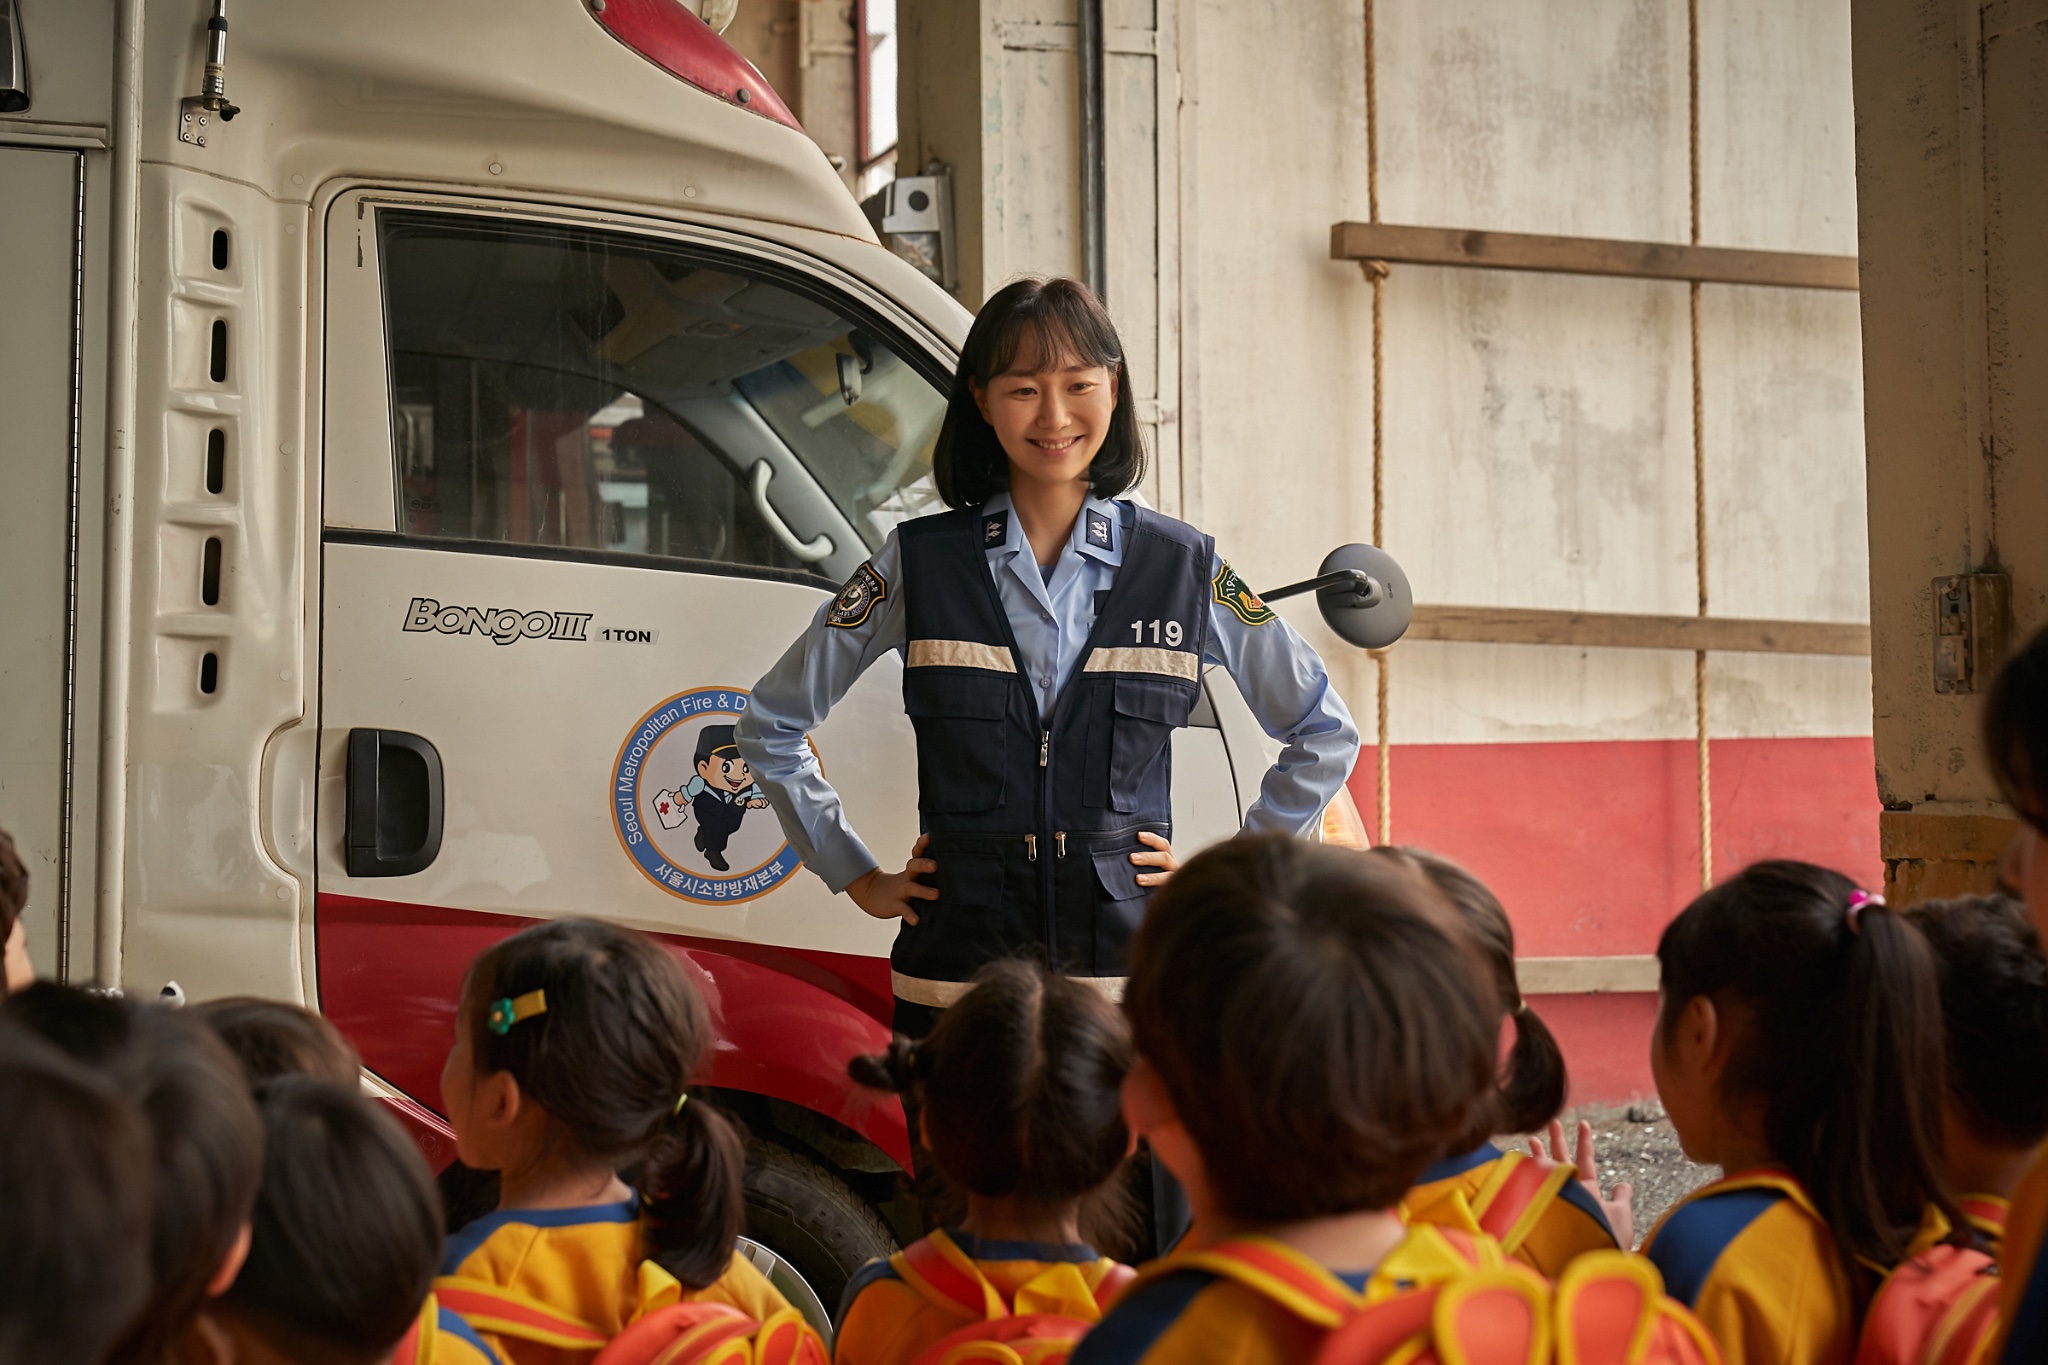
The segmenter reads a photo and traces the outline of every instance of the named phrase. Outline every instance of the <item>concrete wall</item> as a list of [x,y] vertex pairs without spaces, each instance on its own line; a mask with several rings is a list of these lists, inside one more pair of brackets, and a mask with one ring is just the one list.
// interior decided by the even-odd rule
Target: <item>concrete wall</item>
[[1929,0],[1875,0],[1859,6],[1854,38],[1870,503],[1873,610],[1878,784],[1886,805],[1884,852],[1896,881],[1937,893],[1987,884],[2010,825],[1977,743],[1981,695],[1936,693],[1933,686],[1933,578],[1978,571],[2010,574],[2015,643],[2048,623],[2048,540],[2040,531],[2048,504],[2048,267],[2039,248],[2048,218],[2048,4],[2025,2],[1958,6]]

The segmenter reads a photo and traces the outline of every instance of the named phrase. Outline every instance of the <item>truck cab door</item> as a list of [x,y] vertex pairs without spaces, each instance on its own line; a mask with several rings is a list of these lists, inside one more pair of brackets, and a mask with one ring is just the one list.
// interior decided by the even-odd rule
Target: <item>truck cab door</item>
[[[327,214],[318,825],[318,976],[322,1007],[356,1040],[373,1072],[432,1103],[460,973],[477,948],[535,918],[594,914],[688,942],[747,944],[879,962],[892,928],[852,911],[803,868],[728,742],[752,686],[897,521],[936,506],[928,474],[950,361],[906,340],[884,301],[790,251],[696,228],[629,231],[561,215],[357,192],[338,197]],[[813,738],[823,766],[875,847],[906,851],[916,835],[912,746],[893,657],[870,672]]]

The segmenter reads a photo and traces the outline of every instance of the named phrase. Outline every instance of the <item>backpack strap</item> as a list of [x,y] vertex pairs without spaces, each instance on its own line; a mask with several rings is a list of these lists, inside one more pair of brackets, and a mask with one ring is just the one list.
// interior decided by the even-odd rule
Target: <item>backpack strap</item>
[[539,1300],[472,1277],[443,1276],[435,1279],[432,1290],[442,1305],[462,1316],[480,1331],[527,1340],[564,1349],[597,1351],[606,1345],[607,1337],[597,1327],[560,1311]]
[[1544,1163],[1518,1152],[1508,1151],[1495,1164],[1495,1168],[1470,1202],[1479,1230],[1499,1241],[1504,1250],[1513,1254],[1529,1236],[1576,1171],[1574,1167],[1560,1163]]
[[1335,1328],[1362,1308],[1364,1299],[1323,1267],[1276,1239],[1254,1236],[1229,1240],[1204,1249],[1171,1256],[1141,1278],[1153,1278],[1155,1273],[1197,1268],[1237,1282],[1288,1309],[1302,1319],[1327,1331]]
[[389,1365],[432,1365],[434,1335],[437,1325],[439,1308],[435,1297],[431,1292],[426,1296],[421,1309],[394,1350]]
[[1010,1306],[960,1247],[942,1230],[937,1230],[889,1258],[898,1276],[925,1298],[970,1320],[990,1320],[1010,1315]]

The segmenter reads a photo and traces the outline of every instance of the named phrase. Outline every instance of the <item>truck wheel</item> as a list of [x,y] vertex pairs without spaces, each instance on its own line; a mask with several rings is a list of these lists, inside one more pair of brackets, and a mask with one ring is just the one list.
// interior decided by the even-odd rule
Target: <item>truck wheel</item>
[[748,1237],[768,1247],[806,1280],[828,1312],[836,1313],[849,1279],[868,1260],[889,1256],[899,1249],[886,1224],[842,1181],[821,1166],[786,1149],[757,1140],[749,1140],[744,1186]]

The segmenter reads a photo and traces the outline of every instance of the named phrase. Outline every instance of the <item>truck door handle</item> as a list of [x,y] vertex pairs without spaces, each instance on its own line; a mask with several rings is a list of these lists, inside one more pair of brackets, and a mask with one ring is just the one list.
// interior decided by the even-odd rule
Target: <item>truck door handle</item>
[[826,559],[834,553],[835,545],[830,536],[822,532],[808,542],[801,541],[771,505],[767,493],[774,471],[768,460],[758,460],[752,468],[751,479],[752,495],[757,511],[772,532],[795,557],[809,564]]
[[444,809],[442,761],[434,745],[419,735],[396,731],[358,728],[349,731],[346,782],[345,850],[347,874],[353,878],[400,876],[421,872],[436,859],[442,842]]

